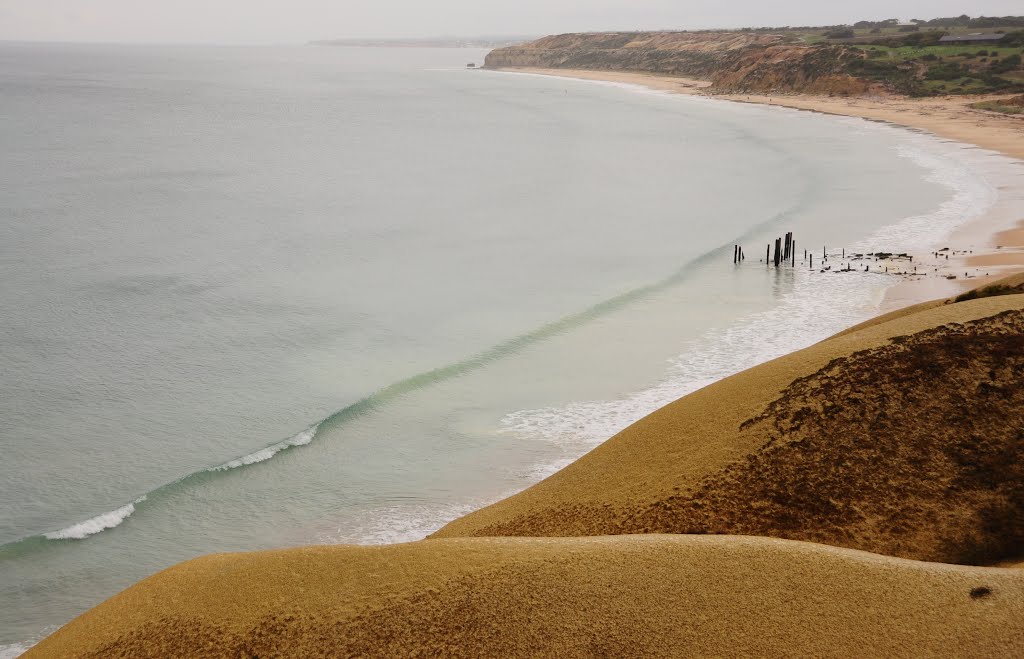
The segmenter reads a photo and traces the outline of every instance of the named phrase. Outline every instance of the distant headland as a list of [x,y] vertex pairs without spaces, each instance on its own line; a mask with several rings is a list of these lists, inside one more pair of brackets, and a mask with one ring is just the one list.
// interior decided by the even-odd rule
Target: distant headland
[[1024,93],[1024,16],[970,18],[965,16],[901,22],[897,19],[862,21],[849,25],[810,27],[748,28],[730,30],[576,33],[545,37],[529,43],[502,47],[489,54],[485,65],[492,68],[521,67],[631,72],[702,79],[711,83],[711,90],[728,93],[788,92],[848,96],[895,94],[914,97]]
[[502,48],[525,43],[534,40],[536,36],[508,37],[488,37],[461,38],[452,37],[396,39],[392,38],[345,38],[311,41],[307,45],[321,46],[407,48]]

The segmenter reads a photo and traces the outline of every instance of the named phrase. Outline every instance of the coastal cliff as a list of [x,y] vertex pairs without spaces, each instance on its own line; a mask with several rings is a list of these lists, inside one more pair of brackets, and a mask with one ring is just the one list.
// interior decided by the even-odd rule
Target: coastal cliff
[[1000,33],[997,48],[988,43],[982,50],[970,42],[956,45],[941,43],[947,31],[935,30],[908,33],[876,34],[818,28],[778,29],[707,32],[624,32],[564,34],[491,51],[484,63],[489,68],[533,68],[633,72],[708,80],[714,93],[798,93],[841,96],[888,93],[916,96],[969,95],[1024,92],[1022,57],[1024,53],[1024,30]]
[[485,66],[492,68],[527,67],[627,71],[698,78],[711,81],[716,90],[758,92],[774,90],[847,95],[863,94],[870,88],[871,82],[849,75],[846,70],[849,61],[863,58],[861,51],[841,45],[815,47],[794,43],[785,36],[757,33],[717,32],[688,33],[680,32],[652,32],[648,33],[614,33],[568,34],[546,37],[530,43],[493,50],[486,58]]

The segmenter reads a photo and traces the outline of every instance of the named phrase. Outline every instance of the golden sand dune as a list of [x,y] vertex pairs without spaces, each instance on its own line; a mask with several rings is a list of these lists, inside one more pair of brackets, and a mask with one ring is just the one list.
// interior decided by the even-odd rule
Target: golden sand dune
[[710,533],[760,535],[811,541],[922,560],[982,564],[1018,556],[1024,545],[1024,295],[1016,294],[951,303],[928,303],[870,322],[818,344],[731,377],[685,397],[639,421],[570,466],[528,490],[449,524],[433,537],[517,535],[568,536],[631,533]]
[[[170,568],[130,588],[73,621],[30,651],[36,657],[257,656],[1020,656],[1024,643],[1024,570],[1019,569],[1024,538],[1024,386],[1024,275],[962,300],[929,302],[881,317],[795,353],[741,373],[678,400],[630,427],[564,470],[518,495],[455,521],[426,541],[383,547],[320,547],[204,557]],[[893,556],[949,562],[1001,564],[999,568],[922,562]],[[512,535],[601,537],[455,537]]]
[[524,538],[430,540],[378,548],[318,547],[247,554],[214,555],[184,563],[145,580],[79,618],[33,649],[32,656],[160,657],[183,656],[664,656],[1011,656],[1024,645],[1024,571],[922,563],[804,543],[750,537],[650,535],[568,539]]

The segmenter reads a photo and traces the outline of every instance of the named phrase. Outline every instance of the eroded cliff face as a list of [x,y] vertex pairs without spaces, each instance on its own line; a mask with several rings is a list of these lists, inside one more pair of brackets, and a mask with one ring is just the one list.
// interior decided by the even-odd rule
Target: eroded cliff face
[[779,35],[737,32],[650,32],[646,33],[615,33],[569,34],[546,37],[527,44],[494,50],[486,58],[485,65],[490,68],[525,67],[631,71],[705,79],[711,81],[715,90],[731,92],[781,92],[785,91],[847,95],[863,94],[871,88],[869,82],[846,74],[846,65],[851,59],[864,57],[860,51],[844,46],[815,47],[793,43]]
[[746,49],[738,59],[713,73],[710,78],[714,88],[725,91],[757,92],[788,91],[808,93],[847,95],[860,95],[866,93],[873,86],[868,81],[849,75],[844,68],[851,59],[864,57],[860,51],[842,46],[813,47],[794,45],[778,45],[761,48]]

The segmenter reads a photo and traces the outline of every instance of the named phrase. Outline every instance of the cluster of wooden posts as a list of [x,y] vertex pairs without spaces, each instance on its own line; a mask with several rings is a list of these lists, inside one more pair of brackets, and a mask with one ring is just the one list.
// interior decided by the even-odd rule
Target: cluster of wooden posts
[[[891,263],[900,260],[906,260],[913,264],[913,257],[905,253],[882,252],[852,253],[848,259],[845,247],[839,252],[829,255],[826,249],[823,245],[821,258],[822,272],[854,272],[853,261],[871,260]],[[792,232],[787,232],[784,237],[776,238],[774,242],[766,245],[765,265],[777,267],[788,265],[795,268],[797,252],[795,239]],[[745,260],[745,254],[742,246],[734,244],[733,263],[738,264]],[[801,260],[807,263],[810,269],[814,269],[814,255],[805,249]],[[841,258],[838,268],[834,269],[832,265],[828,265],[829,256]],[[893,271],[899,274],[918,274],[917,266],[913,266],[913,273],[906,269]],[[942,256],[941,252],[947,251],[947,248],[934,253],[933,256]],[[864,272],[870,272],[870,266],[864,265]],[[887,264],[883,272],[891,272]],[[879,265],[879,272],[883,271],[883,265]]]
[[[796,252],[795,248],[796,244],[792,232],[787,232],[783,238],[776,238],[773,259],[772,259],[775,267],[789,263],[791,267],[795,267],[795,256]],[[770,243],[768,247],[769,253],[771,249]],[[766,263],[767,261],[768,252],[766,252]]]
[[[765,264],[773,264],[776,268],[788,264],[792,267],[795,267],[796,243],[792,232],[787,232],[784,237],[776,238],[774,245],[774,255],[772,251],[772,244],[768,244],[766,251]],[[741,245],[734,245],[733,263],[737,264],[745,260],[745,255]]]
[[[787,232],[784,237],[775,238],[774,245],[770,242],[766,247],[765,262],[767,266],[778,267],[788,265],[795,268],[797,249],[793,232]],[[736,244],[734,248],[734,264],[739,264],[746,258],[742,246]],[[801,262],[808,262],[809,268],[814,269],[814,256],[805,249]],[[829,257],[826,249],[823,245],[822,256],[822,261],[827,262]],[[843,249],[841,257],[846,258],[845,249]],[[856,255],[860,258],[864,255]]]

